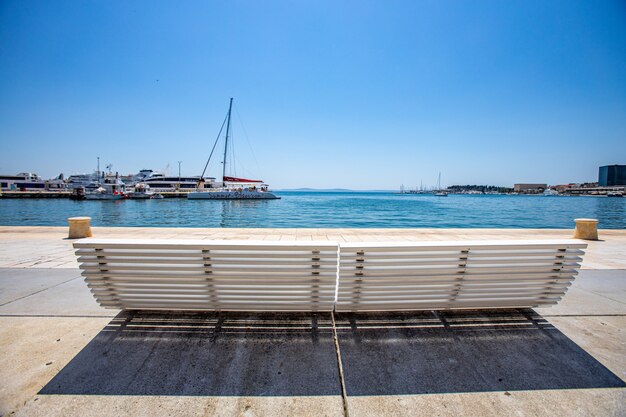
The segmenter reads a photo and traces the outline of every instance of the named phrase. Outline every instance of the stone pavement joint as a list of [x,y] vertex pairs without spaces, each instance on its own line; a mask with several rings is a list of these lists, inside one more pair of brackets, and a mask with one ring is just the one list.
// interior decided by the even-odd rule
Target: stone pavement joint
[[345,377],[343,368],[343,364],[337,331],[335,317],[335,311],[331,311],[331,316],[333,332],[333,337],[335,346],[335,350],[337,358],[338,372],[338,376],[340,381],[343,404],[344,417],[349,417],[348,399],[345,381]]
[[0,307],[7,305],[20,300],[34,295],[58,286],[74,280],[82,278],[82,277],[78,276],[80,277],[75,277],[51,286],[33,292],[0,304]]

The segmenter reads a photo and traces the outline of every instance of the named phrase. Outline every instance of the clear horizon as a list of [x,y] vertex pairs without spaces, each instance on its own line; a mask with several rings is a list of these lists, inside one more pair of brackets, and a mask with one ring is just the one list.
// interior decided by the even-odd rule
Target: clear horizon
[[[189,1],[175,5],[164,1],[146,2],[5,1],[0,6],[0,174],[35,172],[46,178],[94,171],[98,155],[103,169],[110,163],[122,175],[148,168],[178,174],[178,161],[182,161],[182,175],[200,175],[232,97],[236,103],[233,125],[238,176],[260,177],[276,189],[305,188],[389,190],[435,185],[440,171],[442,186],[479,184],[511,187],[515,183],[561,183],[597,181],[599,166],[626,163],[626,3],[619,1],[592,3],[582,1],[438,2],[425,1],[307,2]],[[218,176],[219,164],[212,163],[209,175]]]

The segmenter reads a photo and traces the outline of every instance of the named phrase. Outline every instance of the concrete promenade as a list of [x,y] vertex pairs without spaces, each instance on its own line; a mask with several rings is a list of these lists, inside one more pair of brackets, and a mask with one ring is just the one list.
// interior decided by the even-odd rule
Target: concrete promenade
[[[335,327],[330,314],[177,314],[131,313],[102,309],[96,304],[81,277],[66,227],[0,227],[0,416],[239,415],[343,416],[421,415],[626,416],[626,231],[601,230],[599,242],[590,242],[581,273],[560,305],[532,310],[403,313],[379,315],[335,314]],[[571,237],[573,230],[525,229],[205,229],[162,228],[93,228],[94,237],[369,241],[400,240],[558,239]],[[343,366],[343,375],[339,373],[338,356]]]

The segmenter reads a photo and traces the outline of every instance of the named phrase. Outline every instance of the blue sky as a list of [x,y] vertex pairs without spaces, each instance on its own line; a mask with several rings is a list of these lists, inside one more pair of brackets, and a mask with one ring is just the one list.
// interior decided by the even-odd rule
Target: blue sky
[[[546,182],[551,184],[596,180],[598,165],[626,163],[626,4],[622,1],[263,1],[0,1],[0,174],[32,170],[46,177],[94,170],[97,156],[123,174],[144,168],[177,170],[181,159],[183,175],[200,175],[232,95],[239,115],[233,121],[239,175],[260,176],[275,188],[316,187],[323,188],[386,189],[435,183],[441,170],[443,184],[483,184],[510,185],[516,182]],[[212,164],[211,174],[217,174],[220,164]]]

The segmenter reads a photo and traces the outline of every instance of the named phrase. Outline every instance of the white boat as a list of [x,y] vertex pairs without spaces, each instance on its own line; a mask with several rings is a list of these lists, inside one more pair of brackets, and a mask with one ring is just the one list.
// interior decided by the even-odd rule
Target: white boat
[[266,190],[260,189],[255,186],[250,186],[252,187],[240,188],[223,187],[212,189],[207,189],[201,190],[187,194],[187,199],[278,199],[281,197],[278,197],[271,192]]
[[129,198],[134,199],[149,199],[156,194],[152,190],[151,192],[150,186],[145,183],[137,183],[134,187],[133,191],[128,194]]
[[442,190],[441,187],[441,172],[439,172],[437,188],[434,192],[434,195],[440,197],[447,197],[448,195],[448,191],[446,190]]
[[[230,98],[229,109],[225,120],[219,133],[203,172],[197,184],[196,190],[187,194],[187,199],[218,199],[222,200],[247,199],[278,199],[281,198],[269,191],[269,187],[261,180],[257,180],[235,177],[226,175],[228,144],[231,128],[231,119],[233,98]],[[225,123],[226,130],[222,163],[222,183],[216,183],[213,178],[209,178],[208,184],[204,176],[216,146],[220,138]]]
[[106,188],[100,187],[92,192],[84,194],[84,200],[120,200],[124,198],[124,194],[114,194],[107,192]]
[[[151,191],[160,193],[164,192],[169,193],[187,193],[196,191],[201,178],[200,176],[167,176],[162,173],[154,172],[150,170],[143,170],[137,175],[144,174],[145,176],[138,181],[144,183],[150,187]],[[204,180],[211,183],[214,182],[214,178],[204,178]]]
[[63,174],[59,175],[57,178],[49,180],[44,180],[38,175],[34,173],[19,173],[16,175],[0,175],[0,189],[6,191],[59,191],[64,190],[68,187],[63,179]]
[[103,181],[99,183],[99,187],[92,191],[85,193],[84,198],[86,200],[120,200],[126,198],[125,189],[125,184],[121,181],[117,175],[114,177],[105,177]]
[[557,196],[559,195],[558,191],[555,190],[550,188],[548,188],[544,190],[543,195],[546,196]]
[[76,174],[70,175],[67,179],[67,184],[68,188],[73,189],[71,190],[82,188],[89,188],[93,183],[97,183],[98,179],[98,174],[95,172],[91,174]]

